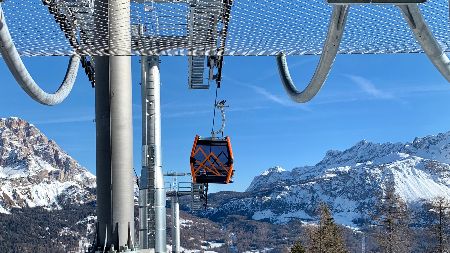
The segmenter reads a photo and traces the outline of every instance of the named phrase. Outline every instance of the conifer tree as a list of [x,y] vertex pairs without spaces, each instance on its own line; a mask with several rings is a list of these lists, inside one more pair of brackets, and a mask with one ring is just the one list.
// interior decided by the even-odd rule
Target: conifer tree
[[321,204],[319,209],[320,211],[320,220],[318,226],[311,227],[310,226],[308,230],[309,240],[307,251],[311,253],[344,253],[348,252],[348,251],[345,245],[341,229],[336,225],[332,216],[331,212],[326,204]]
[[306,253],[305,249],[302,244],[300,240],[296,241],[294,245],[292,247],[290,251],[290,253]]

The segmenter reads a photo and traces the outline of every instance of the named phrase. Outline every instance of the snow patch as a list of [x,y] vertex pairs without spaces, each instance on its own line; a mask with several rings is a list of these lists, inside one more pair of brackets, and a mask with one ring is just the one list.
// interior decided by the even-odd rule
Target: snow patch
[[193,225],[193,221],[191,220],[180,218],[180,226],[182,227],[186,227],[188,228],[192,226]]
[[270,168],[266,170],[262,173],[261,172],[261,176],[266,176],[270,174],[271,173],[278,173],[285,172],[286,170],[279,166],[274,166],[276,167]]
[[207,250],[205,249],[210,249],[219,248],[225,245],[225,243],[214,242],[206,241],[201,241],[202,245],[201,248]]
[[252,219],[255,220],[260,220],[269,219],[269,220],[273,219],[273,218],[275,214],[270,210],[265,210],[261,211],[258,211],[253,214]]
[[11,213],[0,205],[0,213],[7,214],[11,214]]

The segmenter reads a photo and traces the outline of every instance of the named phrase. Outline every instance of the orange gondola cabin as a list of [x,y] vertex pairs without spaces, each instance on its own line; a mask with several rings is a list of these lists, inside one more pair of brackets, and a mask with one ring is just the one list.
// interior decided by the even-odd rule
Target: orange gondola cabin
[[233,167],[233,154],[229,137],[219,138],[215,137],[203,138],[197,135],[195,138],[190,158],[191,172],[193,183],[214,183],[225,184],[232,183],[232,177],[234,172]]

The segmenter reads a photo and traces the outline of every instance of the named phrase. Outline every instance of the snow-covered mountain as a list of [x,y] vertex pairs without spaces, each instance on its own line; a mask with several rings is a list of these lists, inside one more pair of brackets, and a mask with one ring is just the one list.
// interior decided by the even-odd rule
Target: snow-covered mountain
[[[284,223],[294,219],[306,221],[316,220],[318,203],[325,202],[331,207],[337,221],[342,224],[353,226],[362,225],[378,201],[387,185],[393,185],[397,193],[410,204],[440,196],[450,197],[450,132],[416,139],[408,143],[389,143],[379,144],[363,141],[344,151],[328,151],[322,161],[313,166],[298,167],[288,171],[278,167],[270,168],[255,178],[244,193],[228,192],[212,194],[209,199],[211,207],[209,211],[210,217],[226,217],[231,214],[243,215],[256,220],[266,220],[276,223]],[[82,204],[95,200],[95,177],[62,150],[54,141],[50,140],[34,126],[18,118],[2,118],[0,122],[0,212],[7,213],[14,207],[34,207],[39,206],[49,209],[57,209],[66,204]]]
[[54,141],[49,139],[33,125],[21,119],[12,117],[0,119],[0,212],[8,214],[11,208],[32,207],[40,206],[48,209],[59,208],[62,204],[73,203],[82,204],[95,199],[95,177],[60,148]]
[[387,185],[393,185],[396,191],[411,207],[423,199],[430,200],[438,196],[450,197],[450,132],[416,139],[409,143],[388,143],[380,144],[363,141],[344,151],[328,151],[322,161],[315,165],[295,168],[291,171],[287,171],[279,167],[270,168],[254,179],[246,192],[229,196],[220,193],[210,198],[214,206],[209,211],[212,217],[234,214],[244,215],[255,220],[266,220],[276,223],[284,223],[294,219],[309,221],[315,220],[317,216],[317,207],[321,202],[325,202],[332,208],[336,221],[342,224],[355,227],[365,223],[377,203],[380,199]]
[[[313,166],[298,167],[288,171],[280,167],[270,168],[255,178],[245,192],[221,192],[210,195],[208,201],[210,207],[206,214],[214,222],[189,215],[191,221],[183,225],[182,235],[187,248],[202,248],[202,240],[219,241],[238,234],[240,252],[244,252],[252,247],[248,242],[257,242],[261,249],[287,247],[295,241],[302,228],[296,220],[313,221],[317,219],[317,206],[323,201],[330,206],[338,223],[354,227],[360,226],[367,221],[387,186],[394,186],[396,192],[413,207],[419,201],[440,196],[450,197],[450,132],[416,139],[409,143],[391,143],[379,144],[363,141],[344,151],[328,151],[322,161]],[[47,243],[55,238],[63,249],[59,252],[67,252],[66,246],[76,248],[80,242],[91,242],[95,221],[95,177],[62,150],[54,141],[50,140],[34,126],[18,118],[0,119],[0,217],[0,227],[13,224],[16,229],[0,239],[0,247],[5,253],[27,240],[32,248],[37,243],[43,247],[48,247]],[[214,230],[198,234],[206,227]],[[30,229],[39,233],[29,233]],[[31,209],[26,207],[45,207]]]

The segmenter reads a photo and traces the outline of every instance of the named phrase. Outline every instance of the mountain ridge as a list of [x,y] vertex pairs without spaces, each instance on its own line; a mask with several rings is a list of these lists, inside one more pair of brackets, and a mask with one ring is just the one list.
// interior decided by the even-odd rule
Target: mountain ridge
[[[450,197],[450,132],[441,134],[419,138],[407,143],[372,143],[364,140],[343,151],[329,150],[317,165],[297,167],[289,171],[277,166],[268,169],[255,178],[245,192],[220,192],[209,195],[209,209],[199,215],[210,219],[187,216],[197,227],[192,229],[187,226],[182,235],[192,248],[203,248],[203,238],[196,233],[207,221],[214,229],[208,241],[220,241],[221,249],[217,252],[227,252],[227,246],[222,240],[239,235],[240,240],[236,242],[241,253],[255,246],[263,252],[267,249],[276,249],[278,253],[293,243],[301,232],[292,235],[292,231],[302,231],[309,224],[317,221],[317,206],[324,201],[329,205],[338,224],[359,229],[370,219],[369,212],[380,199],[388,184],[394,185],[397,192],[410,204],[442,194]],[[22,228],[20,233],[11,232],[6,249],[10,249],[21,243],[25,235],[32,241],[28,246],[33,250],[36,243],[45,248],[47,242],[41,238],[58,241],[59,252],[65,252],[69,246],[75,248],[79,245],[88,245],[92,239],[95,226],[95,177],[34,126],[19,118],[2,118],[0,122],[0,216],[4,217],[0,227],[5,230],[12,225]],[[35,236],[28,232],[31,227],[40,234]],[[253,236],[253,231],[264,234],[261,238]],[[353,234],[353,229],[346,229],[350,239]],[[359,238],[353,238],[353,246],[357,245]],[[24,219],[31,224],[23,224]],[[352,252],[358,252],[356,246]],[[259,245],[253,244],[256,239]]]
[[[366,223],[371,209],[381,200],[387,185],[392,184],[402,199],[412,206],[424,200],[430,200],[439,196],[450,196],[450,132],[440,134],[417,138],[410,142],[402,143],[374,143],[364,140],[343,151],[329,150],[321,161],[312,166],[296,167],[289,171],[277,166],[270,168],[254,178],[251,184],[243,194],[234,194],[231,199],[219,193],[221,199],[220,204],[213,204],[207,215],[213,217],[217,215],[238,214],[245,214],[248,218],[282,224],[296,219],[306,222],[314,221],[317,216],[316,207],[323,202],[329,205],[334,213],[336,221],[341,224],[352,227],[360,227]],[[220,197],[210,197],[215,200]]]

